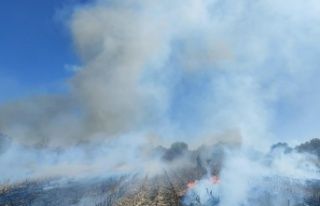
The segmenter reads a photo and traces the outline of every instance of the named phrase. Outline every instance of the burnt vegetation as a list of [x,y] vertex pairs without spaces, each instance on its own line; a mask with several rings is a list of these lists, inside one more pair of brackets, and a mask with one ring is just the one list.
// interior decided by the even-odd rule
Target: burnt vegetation
[[[132,174],[118,175],[89,179],[78,179],[52,178],[37,180],[27,180],[17,183],[2,183],[0,186],[0,205],[7,206],[30,205],[38,206],[43,205],[53,206],[54,205],[123,206],[212,206],[217,205],[221,206],[219,197],[214,196],[211,191],[207,189],[207,192],[210,197],[208,201],[203,201],[195,194],[189,191],[188,184],[193,183],[207,175],[209,170],[209,176],[219,176],[225,156],[224,148],[228,145],[218,144],[211,146],[203,146],[196,150],[190,150],[187,144],[182,142],[177,142],[166,148],[160,146],[154,149],[151,155],[158,158],[164,162],[163,168],[157,175],[141,174]],[[320,181],[311,179],[305,182],[300,180],[286,177],[275,176],[273,177],[265,177],[259,184],[253,184],[250,191],[253,195],[245,205],[274,205],[273,200],[278,198],[282,198],[280,202],[284,205],[295,206],[300,206],[304,205],[313,206],[320,206]],[[294,151],[314,154],[319,156],[320,152],[320,140],[317,138],[293,148],[289,147],[286,143],[279,143],[272,146],[269,153],[277,151],[287,154]],[[286,197],[278,197],[280,192]],[[180,165],[176,164],[180,161],[184,163]]]
[[64,180],[58,179],[31,181],[27,181],[19,183],[7,185],[2,185],[0,192],[0,205],[12,206],[25,205],[46,205],[50,206],[57,205],[83,205],[106,206],[110,206],[114,205],[119,206],[148,205],[161,206],[182,205],[181,198],[187,188],[187,182],[192,180],[201,178],[205,173],[205,169],[191,168],[178,170],[163,170],[163,173],[152,177],[136,175],[125,175],[117,177],[102,179],[81,180],[75,181],[70,180],[66,182]]

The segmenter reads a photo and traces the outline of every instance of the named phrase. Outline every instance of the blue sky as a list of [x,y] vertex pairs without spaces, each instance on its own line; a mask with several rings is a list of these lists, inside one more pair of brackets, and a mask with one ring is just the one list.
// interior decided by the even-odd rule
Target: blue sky
[[[14,143],[11,148],[0,155],[0,164],[15,168],[7,171],[0,170],[0,179],[6,180],[15,175],[24,179],[32,174],[48,174],[56,164],[61,172],[67,172],[82,161],[89,150],[90,169],[80,166],[88,172],[92,169],[109,169],[102,166],[107,160],[115,166],[129,161],[131,165],[135,153],[142,143],[157,145],[178,141],[188,142],[191,148],[201,144],[211,144],[221,141],[238,143],[264,151],[269,151],[271,145],[280,142],[287,142],[291,147],[314,138],[320,138],[320,26],[320,0],[266,0],[260,1],[241,0],[0,0],[0,134],[6,134],[21,145],[47,145],[56,148],[70,148],[59,155],[51,150],[27,151]],[[95,144],[95,140],[105,141],[109,144]],[[70,71],[69,67],[75,67],[78,71]],[[90,6],[80,7],[90,1]],[[67,162],[72,164],[64,170]]]
[[[129,1],[97,0],[95,6],[76,10],[74,18],[67,17],[74,6],[91,0],[55,0],[51,1],[37,0],[28,1],[16,0],[2,0],[0,8],[0,103],[43,94],[67,93],[69,83],[75,88],[74,95],[82,97],[81,101],[92,114],[97,114],[97,122],[110,122],[108,118],[100,120],[100,116],[106,117],[115,110],[121,122],[129,116],[147,116],[143,110],[150,107],[150,113],[163,113],[163,121],[176,126],[172,129],[180,130],[190,136],[202,129],[214,133],[232,127],[239,127],[247,135],[255,136],[264,135],[275,135],[278,140],[296,140],[318,137],[320,94],[318,90],[320,30],[315,27],[320,22],[319,9],[315,0],[306,5],[296,1],[290,5],[270,0],[263,2],[250,3],[246,0],[236,1],[187,1],[177,0],[173,6],[171,1],[156,1],[155,5],[143,0],[133,3]],[[150,64],[150,77],[146,76],[148,84],[143,85],[138,81],[127,81],[127,73],[135,77],[143,76],[143,66]],[[69,66],[82,66],[83,72],[72,72],[65,68]],[[77,56],[74,45],[80,54],[87,57],[81,63]],[[70,27],[66,26],[68,19],[72,23]],[[126,9],[132,10],[129,17]],[[145,101],[142,96],[154,101]],[[70,83],[70,76],[76,81]],[[161,127],[162,121],[154,127]],[[131,100],[137,98],[136,102]]]
[[0,87],[1,94],[0,101],[14,99],[21,95],[26,95],[30,93],[44,92],[58,90],[63,90],[63,86],[59,85],[72,74],[65,69],[65,65],[71,65],[78,64],[78,60],[73,50],[69,32],[63,22],[59,13],[68,6],[72,4],[72,1],[62,0],[47,1],[39,0],[26,1],[14,0],[2,0],[0,8],[0,48],[0,78],[1,82]]

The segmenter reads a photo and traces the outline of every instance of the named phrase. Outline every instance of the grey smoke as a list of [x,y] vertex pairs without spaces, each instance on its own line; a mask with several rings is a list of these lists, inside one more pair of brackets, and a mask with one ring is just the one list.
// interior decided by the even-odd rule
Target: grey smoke
[[[34,97],[19,102],[2,105],[0,127],[1,131],[31,144],[39,142],[44,136],[50,144],[58,146],[74,144],[82,140],[99,139],[107,139],[126,132],[140,132],[153,133],[159,136],[186,136],[190,141],[196,137],[200,139],[235,128],[240,132],[244,144],[258,145],[263,148],[274,139],[279,139],[279,128],[275,125],[286,120],[278,109],[279,105],[287,106],[293,114],[292,104],[300,101],[298,97],[307,90],[311,89],[307,84],[315,81],[314,77],[317,72],[317,63],[316,59],[319,29],[315,26],[320,19],[317,12],[320,8],[315,0],[304,3],[298,1],[278,3],[273,1],[257,2],[240,1],[236,3],[228,1],[156,1],[152,2],[141,0],[136,2],[126,1],[98,1],[74,9],[68,22],[76,51],[83,63],[69,81],[70,92],[64,96]],[[307,98],[318,97],[317,93],[309,92]],[[317,134],[316,130],[308,135]],[[303,102],[301,108],[306,108]]]
[[[294,142],[312,138],[320,132],[315,126],[306,131],[310,122],[320,122],[317,115],[320,97],[316,89],[318,85],[319,66],[320,7],[318,1],[285,0],[280,2],[273,0],[260,1],[202,0],[140,0],[136,1],[112,0],[97,0],[87,5],[74,8],[67,21],[76,51],[82,62],[68,81],[69,91],[64,94],[35,96],[2,104],[0,108],[0,131],[12,137],[14,142],[0,157],[0,164],[11,170],[0,170],[2,178],[20,179],[26,176],[39,177],[46,175],[98,175],[106,171],[131,170],[144,170],[156,172],[162,166],[155,162],[146,162],[149,150],[139,150],[145,144],[166,144],[181,140],[191,143],[190,148],[206,143],[227,142],[244,147],[230,152],[222,171],[224,181],[237,181],[238,188],[223,188],[222,196],[234,191],[235,197],[224,205],[234,205],[246,198],[247,179],[258,176],[257,172],[263,171],[266,167],[243,148],[254,146],[265,151],[273,140]],[[290,176],[305,157],[298,155],[280,158],[268,167]],[[239,171],[245,180],[238,179],[233,173],[240,167]],[[62,153],[53,152],[51,147],[64,149]],[[27,146],[41,144],[42,150]],[[306,175],[302,167],[300,175]]]

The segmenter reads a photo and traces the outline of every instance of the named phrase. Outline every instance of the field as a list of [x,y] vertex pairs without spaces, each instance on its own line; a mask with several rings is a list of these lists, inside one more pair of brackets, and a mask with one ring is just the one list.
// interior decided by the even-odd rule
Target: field
[[[35,206],[46,205],[51,206],[55,205],[108,206],[210,206],[217,205],[222,206],[219,195],[207,188],[198,188],[197,182],[207,176],[207,170],[201,167],[190,167],[178,169],[166,168],[157,175],[151,175],[131,174],[115,176],[106,178],[84,179],[77,179],[55,178],[39,180],[27,180],[23,182],[12,184],[3,184],[0,188],[0,205],[7,206],[30,205]],[[320,205],[320,183],[316,180],[311,180],[305,181],[282,177],[274,176],[276,177],[264,177],[259,181],[253,181],[249,183],[250,187],[250,192],[247,201],[241,204],[243,206],[250,205],[272,206],[270,205],[285,206],[316,206]],[[208,198],[204,200],[202,195],[196,193],[199,189],[206,193]],[[215,180],[212,184],[216,187],[219,187],[225,183]]]

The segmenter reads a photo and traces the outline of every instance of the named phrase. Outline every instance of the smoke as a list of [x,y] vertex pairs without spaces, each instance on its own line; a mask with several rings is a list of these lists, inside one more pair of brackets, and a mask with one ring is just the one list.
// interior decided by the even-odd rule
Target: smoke
[[[69,91],[63,94],[37,96],[2,104],[0,108],[0,131],[12,137],[14,143],[0,156],[1,164],[17,172],[0,171],[2,179],[18,179],[27,176],[39,177],[43,174],[57,175],[90,174],[98,174],[102,171],[112,171],[117,168],[139,165],[144,161],[144,155],[139,156],[141,145],[155,143],[167,144],[177,140],[199,145],[206,143],[225,142],[244,145],[246,147],[254,146],[260,150],[266,150],[273,141],[297,142],[318,135],[320,131],[314,128],[305,132],[309,122],[319,122],[317,105],[320,99],[316,89],[318,85],[318,64],[320,27],[315,26],[320,23],[320,6],[316,0],[311,0],[307,2],[287,0],[279,2],[272,0],[251,2],[246,0],[234,1],[210,0],[158,0],[150,1],[98,0],[86,5],[75,7],[66,21],[72,37],[75,50],[82,62],[68,81]],[[260,172],[264,174],[267,167],[251,160],[252,154],[245,153],[237,159],[227,158],[222,177],[223,181],[238,181],[244,188],[225,188],[224,191],[235,191],[233,201],[242,200],[246,194],[246,180]],[[229,172],[239,168],[245,168],[240,172],[244,179],[230,176]],[[286,167],[275,170],[291,175],[290,171],[285,171]],[[287,161],[295,163],[301,161],[295,157]],[[51,148],[62,148],[62,153],[58,153]],[[272,163],[279,167],[284,164],[280,161]],[[41,145],[43,149],[36,149],[30,145]],[[235,205],[239,202],[228,202],[223,205]],[[24,158],[19,162],[15,162],[20,156]],[[39,155],[42,159],[36,160]]]
[[77,117],[73,102],[75,102],[69,97],[64,95],[62,96],[53,95],[49,96],[41,96],[28,99],[20,100],[3,105],[0,109],[1,114],[0,123],[2,132],[16,139],[23,144],[32,145],[46,142],[48,144],[50,143],[54,145],[70,144],[70,139],[64,137],[69,136],[79,136],[83,132],[79,122],[83,121]]
[[114,139],[110,141],[95,141],[87,142],[72,146],[62,149],[24,146],[5,136],[0,136],[0,161],[3,169],[0,172],[0,183],[20,181],[26,179],[59,178],[63,177],[68,178],[79,178],[108,177],[113,175],[117,175],[140,172],[141,174],[147,173],[152,175],[162,171],[161,163],[157,161],[157,157],[151,157],[153,146],[148,140],[140,135],[132,134],[127,134]]
[[104,8],[100,6],[81,10],[75,13],[70,26],[74,39],[76,49],[85,65],[71,80],[72,87],[76,95],[82,100],[85,111],[86,121],[88,129],[93,132],[106,132],[109,134],[120,133],[140,128],[145,125],[146,121],[152,119],[153,110],[157,110],[154,99],[158,98],[156,92],[151,88],[141,83],[145,69],[150,61],[159,52],[163,37],[157,25],[153,25],[151,21],[142,21],[146,17],[139,13],[126,8]]
[[[63,97],[38,97],[12,104],[3,106],[1,118],[1,131],[10,135],[34,143],[44,136],[54,145],[72,144],[84,139],[99,138],[106,138],[131,131],[150,131],[162,136],[169,136],[174,130],[174,136],[184,136],[188,139],[199,138],[236,128],[243,137],[243,143],[262,146],[277,136],[278,128],[276,124],[283,119],[278,107],[289,106],[306,89],[316,71],[317,37],[320,30],[313,26],[319,19],[316,12],[320,9],[314,1],[304,4],[296,1],[289,7],[275,4],[271,1],[250,3],[243,1],[236,3],[217,1],[157,1],[152,3],[142,0],[137,2],[123,1],[99,1],[74,9],[68,22],[76,51],[83,63],[69,81],[70,93]],[[71,131],[64,135],[51,130],[64,130],[69,127]],[[57,117],[62,126],[51,120]],[[43,119],[50,119],[48,123],[43,123]],[[16,116],[24,116],[16,121]],[[38,109],[33,110],[30,106]]]
[[301,204],[313,194],[310,193],[313,180],[316,185],[319,174],[319,167],[315,166],[318,161],[316,156],[303,154],[293,151],[286,153],[284,147],[276,151],[271,151],[267,154],[258,152],[249,148],[232,148],[224,147],[224,152],[222,164],[224,164],[218,174],[209,170],[203,178],[195,181],[195,186],[189,189],[183,199],[186,205],[198,204],[211,205],[261,205],[265,204],[270,205],[296,205]]
[[[293,153],[289,155],[284,155],[282,152],[281,156],[273,157],[270,164],[266,163],[265,160],[261,159],[263,156],[256,158],[243,152],[235,152],[238,154],[229,154],[225,166],[221,172],[221,192],[221,204],[226,205],[236,205],[243,204],[255,205],[254,199],[262,201],[270,201],[267,205],[279,205],[287,203],[288,200],[291,200],[291,204],[298,203],[308,196],[306,192],[298,187],[306,187],[305,182],[306,180],[318,177],[318,174],[313,170],[307,167],[306,164],[314,165],[311,160],[312,158]],[[295,185],[294,180],[299,180],[300,182]],[[232,198],[228,198],[231,192],[233,194]],[[237,173],[231,172],[237,169]],[[269,198],[266,194],[267,192],[270,197]],[[281,193],[282,197],[278,196]]]

